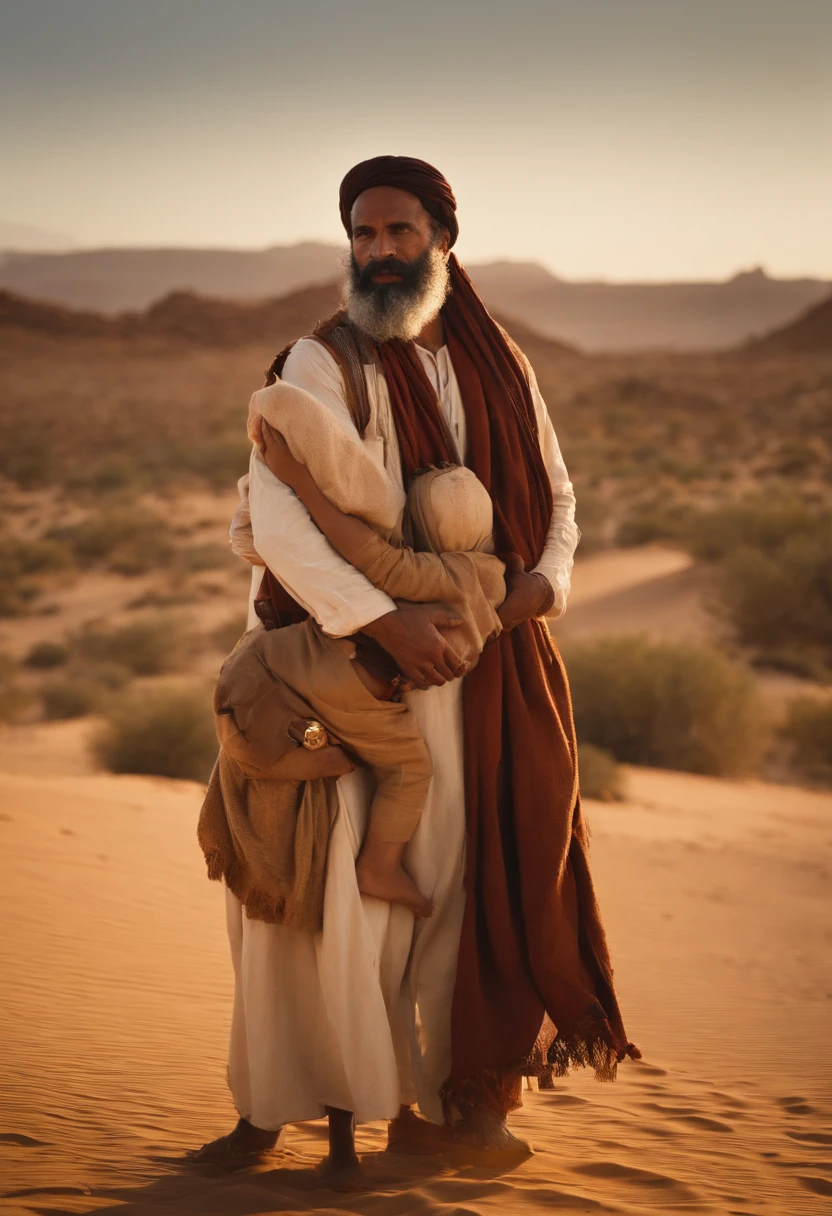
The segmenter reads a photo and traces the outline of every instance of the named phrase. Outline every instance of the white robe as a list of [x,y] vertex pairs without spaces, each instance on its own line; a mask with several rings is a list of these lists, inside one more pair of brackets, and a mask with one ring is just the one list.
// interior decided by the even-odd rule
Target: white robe
[[[461,680],[406,697],[431,754],[434,776],[426,809],[407,851],[407,865],[420,889],[435,902],[431,919],[416,922],[405,908],[359,896],[353,863],[364,833],[369,794],[369,776],[361,769],[337,781],[337,812],[330,842],[322,933],[313,935],[247,918],[235,897],[226,890],[228,928],[235,979],[228,1082],[238,1113],[260,1128],[276,1129],[286,1123],[322,1117],[326,1105],[354,1111],[359,1122],[395,1117],[400,1105],[416,1102],[427,1119],[442,1122],[439,1090],[450,1066],[450,1013],[464,900],[463,878],[465,831],[463,774]],[[255,449],[250,466],[250,502],[255,548],[279,580],[331,636],[347,636],[396,606],[335,552],[292,491],[272,475]],[[544,402],[535,383],[534,394],[541,444],[554,495],[554,508],[545,551],[536,569],[547,576],[555,592],[554,616],[564,612],[578,532],[574,522],[574,494]],[[311,392],[348,428],[352,427],[338,364],[318,342],[306,339],[295,345],[284,366],[283,379]],[[371,413],[364,444],[389,475],[401,482],[399,450],[386,384],[375,365],[364,366]],[[466,451],[466,416],[447,346],[435,355],[419,346],[418,351],[463,458]],[[254,624],[252,601],[263,572],[254,568],[248,624]]]

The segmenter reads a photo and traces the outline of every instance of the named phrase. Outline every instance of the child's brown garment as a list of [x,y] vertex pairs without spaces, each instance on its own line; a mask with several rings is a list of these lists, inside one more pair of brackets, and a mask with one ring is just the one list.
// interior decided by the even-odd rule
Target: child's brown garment
[[[413,716],[402,703],[375,699],[353,669],[354,642],[326,636],[311,618],[300,624],[266,632],[260,625],[247,633],[223,665],[215,695],[218,731],[223,748],[200,819],[200,841],[209,860],[209,876],[236,880],[238,897],[251,917],[297,923],[286,918],[298,899],[293,882],[297,871],[298,843],[291,838],[292,816],[299,795],[295,783],[265,780],[270,765],[295,744],[288,734],[289,724],[299,718],[316,718],[345,749],[373,769],[377,784],[370,811],[374,834],[392,843],[410,840],[424,808],[432,775],[429,756]],[[505,596],[504,565],[494,556],[481,551],[421,552],[395,546],[373,534],[354,561],[376,586],[392,597],[416,602],[443,601],[463,620],[452,641],[457,652],[473,666],[487,640],[501,629],[496,610]],[[470,470],[454,467],[427,470],[414,479],[407,499],[414,542],[478,550],[491,542],[491,498]],[[283,820],[275,830],[275,845],[282,857],[264,867],[260,836],[249,823],[253,815],[268,823],[264,807]],[[214,824],[224,796],[230,848],[216,849],[219,830],[202,830],[207,806]],[[310,865],[308,907],[322,908],[324,870]],[[247,813],[237,793],[236,773],[251,773],[254,803]],[[268,897],[246,899],[240,894],[255,868]],[[262,787],[284,784],[295,792],[290,796],[278,791],[270,800]],[[225,751],[233,752],[234,770],[222,759]],[[289,875],[291,896],[281,893]],[[320,828],[324,815],[310,816]],[[214,846],[213,869],[207,846]]]

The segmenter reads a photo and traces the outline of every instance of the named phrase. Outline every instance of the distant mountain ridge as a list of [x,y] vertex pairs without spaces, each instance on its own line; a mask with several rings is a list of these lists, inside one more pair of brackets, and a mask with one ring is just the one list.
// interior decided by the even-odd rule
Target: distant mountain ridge
[[556,278],[541,267],[527,264],[496,263],[468,268],[488,306],[498,306],[504,313],[520,318],[539,332],[579,346],[588,351],[620,351],[661,350],[698,351],[727,349],[785,324],[829,294],[830,284],[817,279],[777,280],[759,269],[738,274],[725,282],[639,283],[574,282]]
[[[558,278],[539,264],[501,261],[467,267],[490,309],[515,318],[536,332],[589,351],[693,350],[726,350],[789,323],[829,294],[830,284],[816,279],[777,280],[758,270],[741,273],[724,282],[676,283],[637,283],[575,282]],[[269,301],[300,288],[328,283],[339,275],[339,246],[309,242],[257,251],[209,249],[111,249],[57,253],[19,253],[0,255],[0,287],[22,296],[109,314],[145,309],[176,291],[227,301]]]
[[[306,287],[277,298],[251,303],[212,299],[187,292],[173,292],[141,312],[128,312],[112,316],[29,299],[0,289],[0,331],[20,331],[65,338],[153,338],[221,348],[231,348],[255,344],[271,344],[276,352],[289,342],[310,333],[318,321],[333,313],[339,306],[340,290],[335,281],[316,286]],[[579,351],[536,333],[514,319],[498,318],[533,362],[536,356],[581,358]]]
[[68,235],[45,230],[29,224],[22,224],[0,219],[0,252],[62,252],[75,249],[78,243]]
[[40,300],[106,313],[141,310],[177,290],[223,299],[257,300],[279,296],[300,287],[331,281],[337,276],[339,249],[332,245],[310,242],[255,251],[211,249],[102,249],[49,254],[7,254],[0,262],[0,288]]

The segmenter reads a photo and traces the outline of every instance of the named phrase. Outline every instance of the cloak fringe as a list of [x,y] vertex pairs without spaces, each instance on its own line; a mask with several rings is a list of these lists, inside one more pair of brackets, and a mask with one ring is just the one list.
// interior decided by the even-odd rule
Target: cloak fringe
[[606,1018],[600,1018],[592,1013],[587,1013],[574,1024],[567,1033],[559,1032],[548,1048],[547,1059],[551,1076],[562,1077],[568,1074],[570,1067],[592,1068],[597,1081],[615,1081],[617,1073],[617,1066],[624,1058],[641,1059],[641,1052],[633,1043],[623,1042],[614,1035]]
[[511,1064],[500,1070],[486,1070],[462,1079],[447,1078],[440,1091],[445,1122],[450,1124],[459,1116],[465,1117],[472,1108],[487,1109],[504,1118],[512,1111],[521,1106],[521,1086],[524,1075],[540,1075],[550,1082],[552,1077],[566,1077],[571,1067],[592,1068],[597,1081],[612,1081],[616,1079],[618,1063],[626,1058],[641,1059],[641,1052],[633,1043],[623,1042],[615,1037],[607,1019],[590,1010],[574,1023],[568,1032],[558,1032],[548,1047],[545,1065],[541,1066],[540,1058],[532,1065],[530,1058]]
[[225,861],[220,850],[212,849],[205,853],[208,878],[215,881],[223,881],[228,888],[244,907],[247,918],[274,924],[279,924],[313,933],[321,931],[323,923],[323,910],[322,906],[313,920],[308,913],[291,908],[285,899],[276,900],[257,890],[252,890],[240,869],[233,860]]

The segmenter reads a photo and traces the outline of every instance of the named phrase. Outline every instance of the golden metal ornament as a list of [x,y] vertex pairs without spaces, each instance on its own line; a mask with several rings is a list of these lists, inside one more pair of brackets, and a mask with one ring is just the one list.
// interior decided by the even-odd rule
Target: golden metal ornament
[[325,727],[319,722],[315,720],[311,720],[306,727],[303,737],[302,746],[308,750],[318,750],[328,745],[329,741]]

